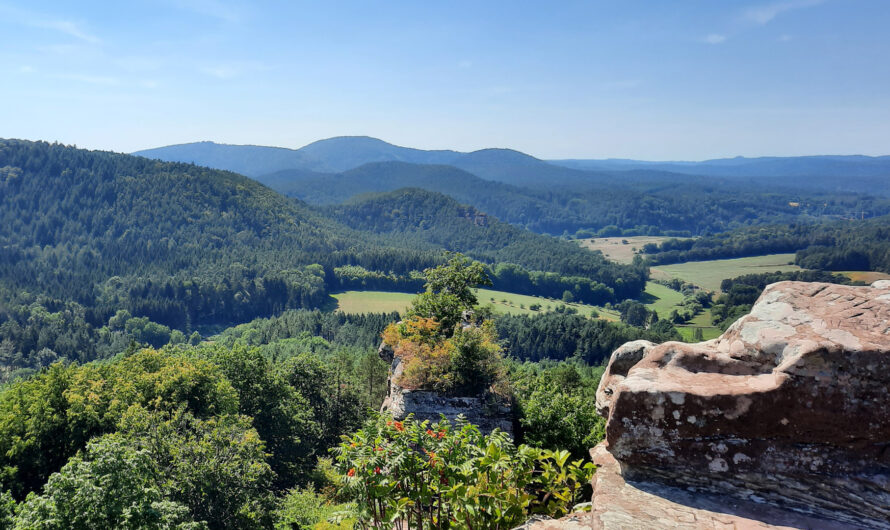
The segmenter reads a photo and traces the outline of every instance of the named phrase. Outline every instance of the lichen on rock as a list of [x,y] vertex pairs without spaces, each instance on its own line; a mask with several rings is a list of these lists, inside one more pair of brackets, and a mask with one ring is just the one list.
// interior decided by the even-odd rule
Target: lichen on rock
[[[781,282],[767,287],[749,314],[735,323],[720,338],[697,344],[671,342],[659,345],[637,341],[615,351],[597,392],[596,407],[607,418],[606,441],[598,451],[601,463],[613,458],[622,480],[700,494],[723,496],[741,514],[746,502],[788,515],[771,517],[764,525],[783,526],[797,516],[800,525],[813,525],[805,518],[814,518],[828,527],[890,528],[890,359],[890,282],[879,282],[867,288],[819,283]],[[601,526],[613,514],[629,508],[598,487],[594,496],[595,515],[599,509]]]

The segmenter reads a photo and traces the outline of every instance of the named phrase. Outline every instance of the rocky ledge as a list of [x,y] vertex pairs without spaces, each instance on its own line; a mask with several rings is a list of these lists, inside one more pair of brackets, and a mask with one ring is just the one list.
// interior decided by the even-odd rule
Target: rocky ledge
[[631,342],[614,352],[597,393],[597,408],[607,419],[606,440],[592,452],[598,465],[590,524],[593,528],[890,528],[890,280],[866,288],[817,283],[783,282],[768,286],[749,314],[738,321],[719,338],[698,344]]

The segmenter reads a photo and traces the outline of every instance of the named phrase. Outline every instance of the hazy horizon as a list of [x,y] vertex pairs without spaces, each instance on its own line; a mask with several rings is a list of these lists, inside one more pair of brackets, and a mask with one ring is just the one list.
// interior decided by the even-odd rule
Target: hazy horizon
[[470,151],[493,147],[511,148],[544,159],[628,159],[652,161],[694,161],[741,156],[887,155],[890,130],[890,71],[881,67],[890,49],[890,9],[880,0],[750,0],[731,4],[699,1],[634,3],[572,2],[551,6],[461,2],[438,5],[392,2],[378,6],[354,2],[335,5],[199,0],[134,1],[122,4],[0,1],[0,68],[7,81],[0,88],[0,137],[55,141],[88,148],[126,152],[197,141],[297,148],[322,138],[366,135],[405,147]]

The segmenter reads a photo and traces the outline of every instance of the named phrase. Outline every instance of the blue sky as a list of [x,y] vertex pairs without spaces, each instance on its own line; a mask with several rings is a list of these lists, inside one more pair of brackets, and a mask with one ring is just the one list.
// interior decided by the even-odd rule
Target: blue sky
[[658,160],[691,160],[737,155],[890,154],[890,4],[887,0],[667,1],[508,2],[460,1],[253,2],[205,0],[30,2],[0,0],[0,137],[51,140],[90,148],[126,151],[199,140],[297,147],[318,139],[341,135],[368,135],[410,147],[470,150],[486,147],[511,147],[544,158],[632,158]]

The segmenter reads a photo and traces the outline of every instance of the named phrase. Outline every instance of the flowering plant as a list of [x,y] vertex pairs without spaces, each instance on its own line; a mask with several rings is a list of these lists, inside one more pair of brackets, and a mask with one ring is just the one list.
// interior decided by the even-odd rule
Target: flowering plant
[[453,529],[512,528],[522,523],[532,514],[562,516],[570,510],[593,474],[594,466],[580,460],[569,462],[568,451],[549,451],[523,445],[516,447],[505,433],[496,431],[486,436],[461,418],[453,425],[444,418],[436,423],[414,421],[411,417],[399,422],[383,416],[370,420],[365,426],[334,449],[339,469],[344,476],[340,494],[359,505],[358,523],[363,529],[380,527]]

